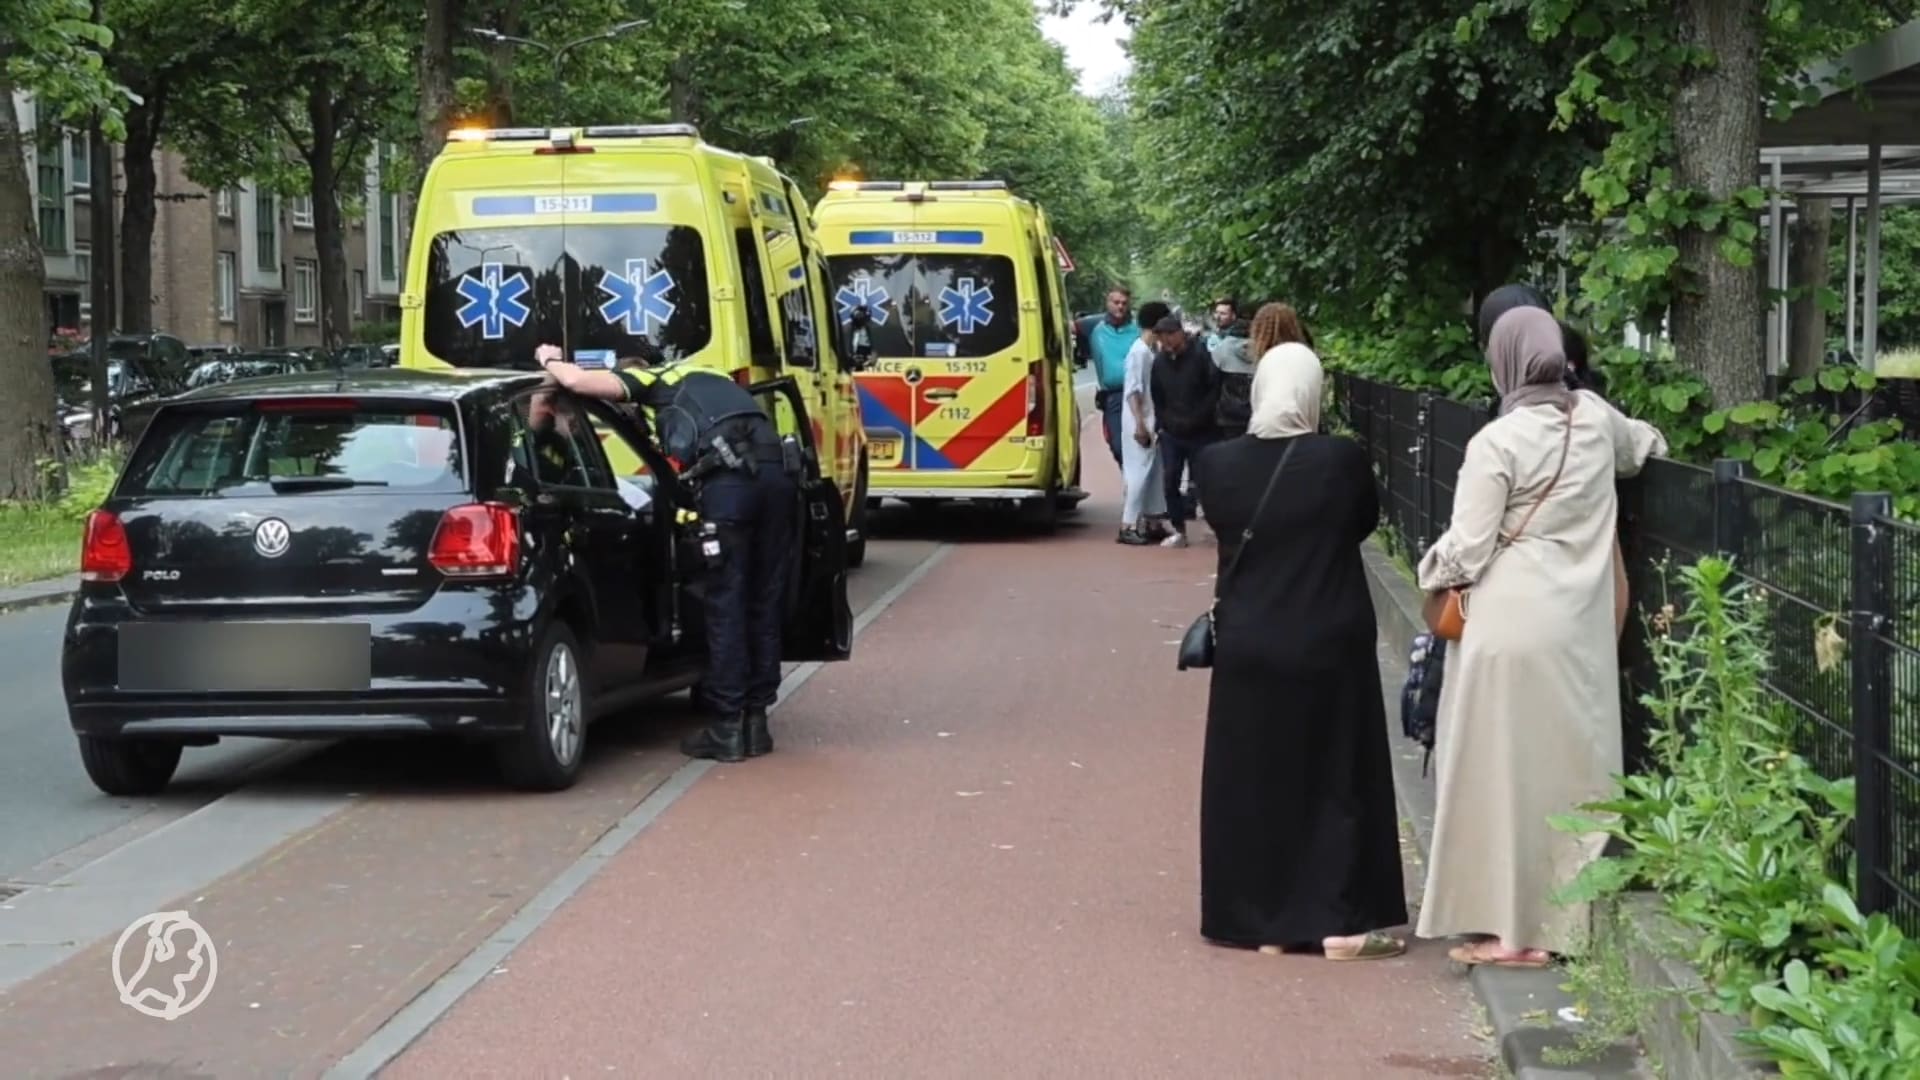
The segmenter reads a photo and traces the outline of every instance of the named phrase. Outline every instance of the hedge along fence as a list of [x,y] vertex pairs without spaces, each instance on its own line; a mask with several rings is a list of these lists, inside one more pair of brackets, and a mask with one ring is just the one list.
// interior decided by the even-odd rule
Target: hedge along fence
[[[1765,685],[1801,718],[1795,748],[1828,779],[1854,778],[1857,809],[1845,865],[1833,868],[1837,876],[1850,879],[1863,912],[1885,912],[1911,936],[1920,936],[1920,530],[1894,520],[1888,494],[1859,493],[1845,506],[1749,480],[1744,462],[1721,460],[1711,469],[1655,458],[1639,477],[1621,484],[1621,536],[1635,603],[1642,613],[1667,601],[1661,565],[1717,554],[1732,558],[1742,577],[1767,596],[1770,666]],[[1451,517],[1454,487],[1468,440],[1493,417],[1486,408],[1334,372],[1337,407],[1374,462],[1389,537],[1414,562],[1445,529]],[[1652,715],[1640,699],[1656,685],[1642,622],[1637,619],[1622,644],[1623,710],[1629,769],[1642,767]]]

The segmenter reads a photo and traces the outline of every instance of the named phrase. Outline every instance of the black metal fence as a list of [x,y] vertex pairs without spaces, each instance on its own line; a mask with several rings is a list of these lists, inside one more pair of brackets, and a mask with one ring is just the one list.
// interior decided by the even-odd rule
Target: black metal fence
[[[1856,778],[1857,817],[1851,837],[1856,895],[1863,910],[1888,912],[1909,934],[1920,935],[1920,530],[1893,519],[1888,495],[1861,492],[1846,506],[1752,481],[1740,461],[1719,461],[1712,469],[1655,458],[1638,478],[1621,485],[1621,535],[1636,605],[1660,602],[1666,591],[1657,569],[1662,561],[1687,562],[1715,553],[1731,557],[1738,573],[1765,593],[1771,661],[1766,687],[1802,717],[1797,748],[1824,776]],[[1451,516],[1454,486],[1468,440],[1492,417],[1485,408],[1336,373],[1337,408],[1374,461],[1391,540],[1414,562],[1446,528]],[[1639,700],[1655,680],[1644,635],[1630,630],[1621,648],[1629,767],[1642,766],[1650,716]],[[1834,631],[1844,643],[1844,661],[1822,669],[1815,639]]]

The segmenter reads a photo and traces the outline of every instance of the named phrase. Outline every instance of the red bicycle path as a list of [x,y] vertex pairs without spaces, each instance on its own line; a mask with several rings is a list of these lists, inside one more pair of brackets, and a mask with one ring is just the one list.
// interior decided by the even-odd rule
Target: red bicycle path
[[1098,492],[1077,528],[1045,541],[976,542],[957,548],[862,634],[853,662],[823,668],[777,711],[774,755],[709,771],[380,1075],[395,1078],[570,1076],[992,1076],[1376,1078],[1491,1075],[1489,1049],[1474,1033],[1468,992],[1438,943],[1416,942],[1404,958],[1347,964],[1213,948],[1197,935],[1197,801],[1206,677],[1173,670],[1173,643],[1207,598],[1216,548],[1136,549],[1115,545],[1112,465],[1088,459]]

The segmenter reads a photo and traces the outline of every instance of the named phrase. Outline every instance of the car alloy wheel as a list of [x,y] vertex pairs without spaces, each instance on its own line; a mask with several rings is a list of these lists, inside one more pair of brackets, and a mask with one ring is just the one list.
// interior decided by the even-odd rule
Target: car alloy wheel
[[548,657],[545,678],[545,697],[548,737],[555,760],[564,765],[571,765],[581,748],[583,722],[582,691],[579,667],[574,651],[564,642],[556,642]]

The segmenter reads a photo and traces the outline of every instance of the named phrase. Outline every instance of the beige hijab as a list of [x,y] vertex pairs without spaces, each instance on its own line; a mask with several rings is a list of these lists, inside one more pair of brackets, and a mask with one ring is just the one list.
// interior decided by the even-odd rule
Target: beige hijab
[[1251,413],[1248,432],[1257,439],[1278,439],[1316,433],[1319,428],[1324,376],[1321,363],[1311,348],[1297,341],[1278,345],[1267,351],[1258,362],[1250,393]]
[[1492,329],[1487,351],[1492,380],[1500,399],[1499,407],[1502,415],[1521,408],[1546,404],[1564,411],[1572,407],[1573,395],[1565,386],[1566,365],[1563,332],[1555,316],[1537,307],[1513,308],[1499,316]]

